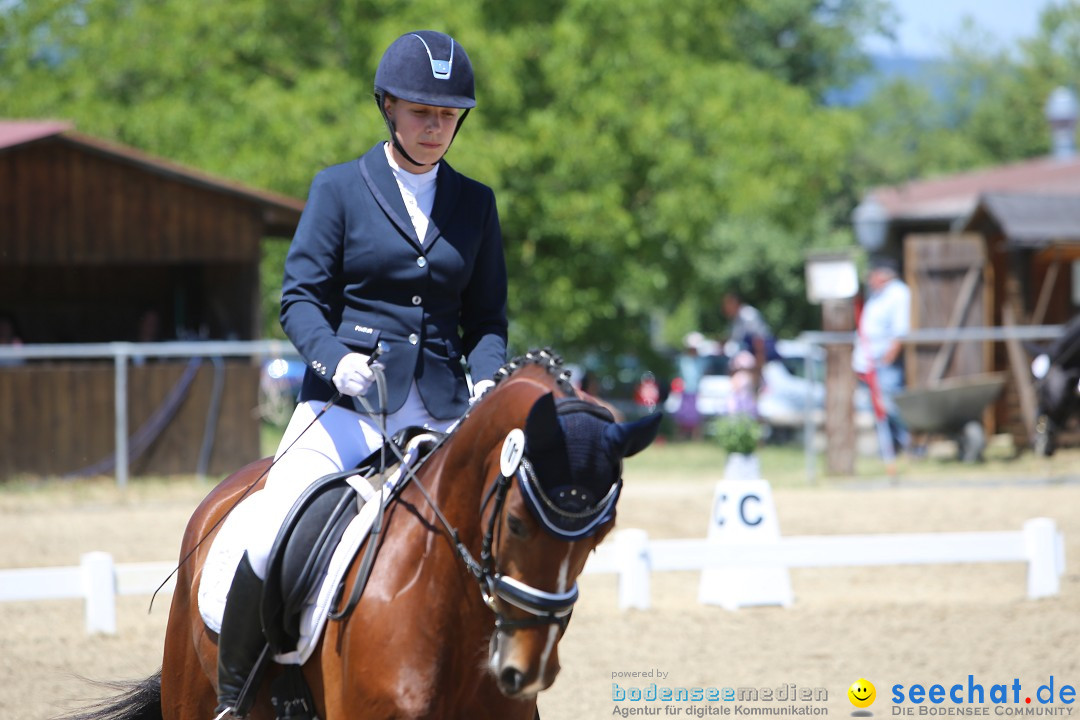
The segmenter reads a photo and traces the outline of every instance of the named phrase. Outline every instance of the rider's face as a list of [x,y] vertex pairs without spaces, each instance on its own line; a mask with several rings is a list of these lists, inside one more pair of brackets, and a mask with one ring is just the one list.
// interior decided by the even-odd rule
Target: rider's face
[[403,100],[387,97],[384,106],[388,116],[393,122],[398,141],[411,158],[425,166],[418,167],[401,157],[396,147],[392,149],[395,159],[402,168],[410,172],[419,173],[425,172],[445,154],[453,138],[460,113],[459,109],[418,104]]

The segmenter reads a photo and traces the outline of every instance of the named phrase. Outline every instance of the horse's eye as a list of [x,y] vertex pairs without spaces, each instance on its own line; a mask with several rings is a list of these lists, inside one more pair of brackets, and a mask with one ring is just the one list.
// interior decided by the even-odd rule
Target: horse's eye
[[528,528],[522,520],[513,515],[507,515],[507,526],[510,532],[515,536],[521,538],[526,538],[528,535]]

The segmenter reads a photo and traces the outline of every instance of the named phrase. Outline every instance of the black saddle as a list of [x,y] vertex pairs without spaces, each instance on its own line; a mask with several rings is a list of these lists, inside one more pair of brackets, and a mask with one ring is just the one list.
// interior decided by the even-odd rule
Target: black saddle
[[274,654],[296,651],[300,636],[300,618],[306,602],[318,591],[320,582],[347,527],[365,503],[357,491],[346,482],[347,478],[360,475],[377,491],[398,463],[397,459],[409,442],[418,435],[433,432],[420,427],[408,427],[396,433],[387,444],[372,453],[354,469],[325,476],[311,484],[298,499],[280,528],[270,554],[261,607],[261,617],[264,632]]

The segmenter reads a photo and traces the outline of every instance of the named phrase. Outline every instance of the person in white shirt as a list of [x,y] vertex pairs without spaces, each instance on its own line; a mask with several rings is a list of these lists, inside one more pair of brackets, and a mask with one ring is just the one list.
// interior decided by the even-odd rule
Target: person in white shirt
[[900,416],[894,398],[905,386],[902,358],[902,339],[910,330],[911,293],[908,287],[898,276],[898,264],[890,258],[879,257],[872,260],[867,282],[869,292],[859,319],[852,364],[858,378],[870,387],[875,403],[880,402],[886,415],[888,435],[893,446],[883,442],[882,453],[885,460],[892,460],[896,450],[906,449],[909,444],[909,433]]

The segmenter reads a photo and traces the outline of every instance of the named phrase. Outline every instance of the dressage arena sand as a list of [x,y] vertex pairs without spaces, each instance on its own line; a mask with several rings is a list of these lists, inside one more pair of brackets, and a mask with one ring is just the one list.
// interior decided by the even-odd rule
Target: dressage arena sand
[[[540,697],[543,720],[578,720],[613,717],[614,708],[634,706],[612,701],[612,673],[659,670],[669,675],[658,684],[672,686],[826,688],[829,701],[815,705],[833,716],[851,716],[846,687],[863,676],[877,685],[879,699],[871,709],[877,717],[891,715],[890,689],[893,684],[966,684],[969,673],[986,687],[1019,679],[1024,689],[1020,701],[1054,676],[1056,692],[1063,684],[1080,685],[1080,512],[1080,453],[1058,455],[1043,473],[1026,471],[1025,477],[907,477],[895,484],[873,479],[773,489],[784,535],[1015,530],[1031,517],[1052,517],[1066,537],[1066,570],[1059,597],[1035,601],[1025,599],[1025,568],[1016,564],[917,566],[794,570],[791,576],[796,598],[793,608],[764,607],[731,611],[696,604],[696,573],[653,573],[651,611],[618,611],[614,576],[582,577],[582,598],[560,650],[563,669],[553,688]],[[117,636],[86,636],[81,601],[0,602],[0,718],[46,719],[103,692],[79,679],[136,679],[158,669],[170,597],[166,594],[147,615],[148,597],[120,597]],[[80,554],[93,549],[111,552],[119,563],[173,559],[187,518],[207,488],[193,483],[135,484],[124,495],[105,485],[87,490],[0,491],[0,568],[77,564]],[[711,496],[721,471],[690,478],[637,473],[631,460],[617,526],[645,528],[653,538],[704,536]],[[690,717],[695,709],[717,708],[725,703],[653,703],[662,716]],[[644,687],[658,679],[621,680],[620,684]],[[762,701],[749,707],[780,706]]]

